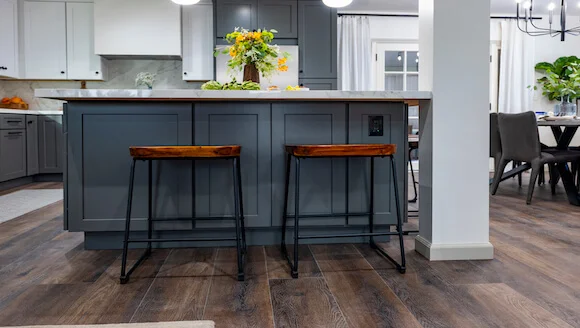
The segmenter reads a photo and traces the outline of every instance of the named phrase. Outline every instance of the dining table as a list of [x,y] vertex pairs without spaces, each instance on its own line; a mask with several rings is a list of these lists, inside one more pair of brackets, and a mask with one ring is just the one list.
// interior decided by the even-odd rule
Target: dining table
[[[564,119],[555,118],[551,119],[538,119],[538,127],[550,127],[556,141],[556,150],[568,150],[571,142],[577,131],[580,126],[580,119]],[[553,172],[550,183],[555,186],[561,177],[570,204],[580,206],[580,196],[574,179],[574,175],[567,164],[555,164],[556,171]]]

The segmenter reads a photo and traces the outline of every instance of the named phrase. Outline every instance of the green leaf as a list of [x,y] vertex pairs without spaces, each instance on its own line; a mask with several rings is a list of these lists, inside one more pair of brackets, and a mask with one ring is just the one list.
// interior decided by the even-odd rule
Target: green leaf
[[554,65],[550,63],[545,62],[541,62],[537,64],[536,63],[535,69],[539,71],[553,71],[554,69]]

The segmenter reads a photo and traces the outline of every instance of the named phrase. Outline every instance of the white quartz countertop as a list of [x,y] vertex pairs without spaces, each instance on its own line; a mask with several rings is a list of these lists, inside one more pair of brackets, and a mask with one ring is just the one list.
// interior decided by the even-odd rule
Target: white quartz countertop
[[24,110],[6,109],[0,108],[0,114],[10,114],[31,115],[62,115],[63,113],[62,111],[58,110]]
[[268,100],[275,101],[390,101],[423,100],[431,99],[431,92],[425,91],[269,91],[211,91],[187,89],[150,90],[142,89],[35,89],[35,97],[69,101],[74,100],[91,100],[139,101],[145,101],[149,100],[160,101],[217,101],[221,100],[232,101],[264,101]]

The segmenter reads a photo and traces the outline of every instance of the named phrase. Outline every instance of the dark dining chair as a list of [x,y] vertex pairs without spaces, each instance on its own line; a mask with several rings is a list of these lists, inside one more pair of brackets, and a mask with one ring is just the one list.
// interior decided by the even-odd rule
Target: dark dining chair
[[[498,120],[498,113],[490,113],[490,152],[489,157],[494,159],[494,172],[498,171],[498,165],[501,159],[502,150],[501,139],[499,131]],[[522,184],[522,175],[521,172],[518,176],[518,183],[520,187]],[[513,165],[514,169],[522,163],[515,161],[514,160]],[[492,184],[494,179],[490,179],[490,184]]]
[[497,166],[491,191],[492,195],[496,194],[503,173],[507,164],[511,161],[516,161],[529,163],[532,169],[530,177],[530,182],[528,186],[527,204],[531,204],[531,201],[535,185],[538,177],[545,164],[556,164],[574,162],[580,159],[580,152],[567,150],[543,152],[539,137],[536,116],[532,111],[518,114],[498,114],[498,122],[502,152],[500,161]]

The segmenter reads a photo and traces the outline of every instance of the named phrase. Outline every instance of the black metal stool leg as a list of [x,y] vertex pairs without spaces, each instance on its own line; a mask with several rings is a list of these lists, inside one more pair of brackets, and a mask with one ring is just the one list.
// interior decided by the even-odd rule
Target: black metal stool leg
[[295,210],[294,217],[295,215],[294,228],[294,264],[291,269],[292,269],[291,274],[292,278],[298,278],[298,267],[299,259],[298,261],[299,253],[299,207],[299,192],[300,170],[300,158],[296,157],[295,160]]
[[127,206],[126,217],[124,238],[121,269],[120,281],[121,285],[127,283],[129,279],[129,275],[126,274],[126,268],[128,248],[128,243],[130,231],[131,210],[132,204],[133,193],[134,179],[135,166],[136,160],[133,159],[132,162],[130,172],[129,188]]
[[242,189],[241,166],[241,158],[237,158],[236,166],[238,183],[238,188],[239,192],[238,196],[239,198],[238,200],[240,208],[241,231],[242,235],[242,248],[245,255],[247,252],[246,236],[245,227],[245,220],[243,208],[243,196]]
[[[372,233],[374,232],[374,157],[370,157],[370,181],[369,212],[369,232]],[[369,239],[370,244],[373,248],[377,245],[374,243],[374,239],[373,236],[370,236]]]
[[238,272],[237,277],[238,281],[243,281],[244,279],[243,257],[242,244],[242,239],[240,223],[241,219],[240,217],[239,204],[240,199],[239,196],[237,167],[238,165],[238,158],[233,158],[233,167],[234,199],[235,218],[236,238],[237,257],[238,263]]
[[394,156],[390,155],[391,164],[392,168],[393,182],[395,197],[395,204],[397,215],[397,230],[400,244],[401,258],[401,265],[397,264],[397,268],[400,273],[405,273],[406,269],[406,263],[404,247],[404,241],[403,236],[404,236],[402,224],[402,219],[401,215],[399,194],[397,174],[395,161]]
[[411,158],[411,153],[412,149],[409,149],[409,163],[411,171],[412,180],[414,192],[414,198],[408,201],[410,203],[415,203],[417,200],[418,199],[417,186],[416,177],[415,179],[414,171]]
[[291,163],[291,155],[287,153],[286,158],[286,162],[285,185],[285,191],[282,218],[281,244],[281,250],[282,254],[288,262],[292,269],[292,264],[289,258],[286,245],[286,235],[288,210],[289,188],[290,177]]
[[[153,220],[152,201],[152,160],[149,160],[148,163],[148,239],[152,239]],[[150,255],[152,250],[152,242],[148,242],[147,251],[148,255]]]

